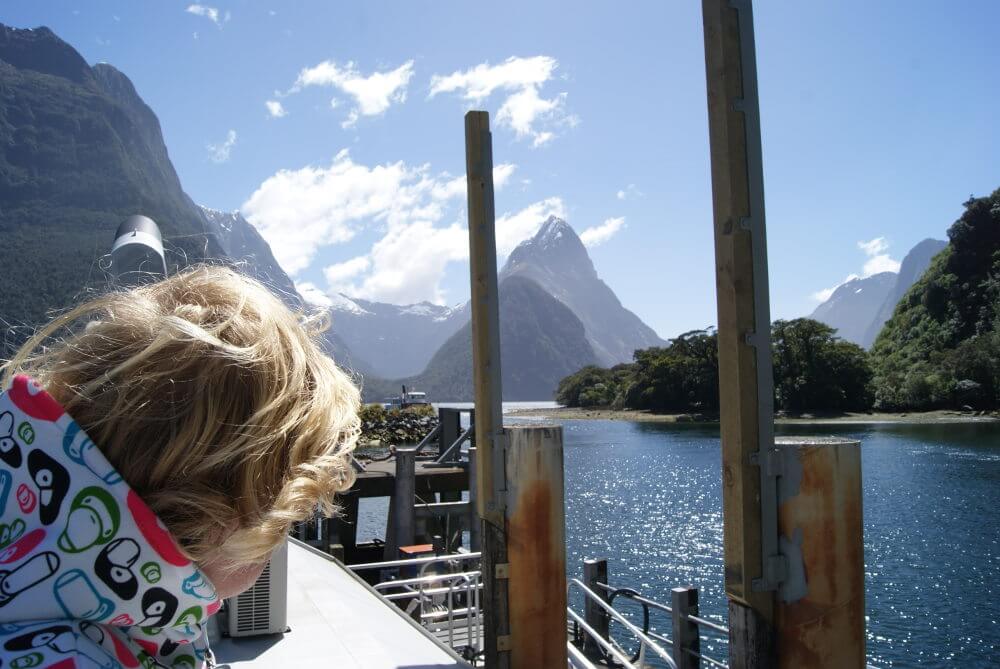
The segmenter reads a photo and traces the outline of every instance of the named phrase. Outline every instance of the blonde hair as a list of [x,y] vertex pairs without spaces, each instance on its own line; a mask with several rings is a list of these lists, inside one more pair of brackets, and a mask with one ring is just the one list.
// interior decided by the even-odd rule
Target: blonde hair
[[321,318],[296,315],[259,283],[225,267],[199,267],[143,287],[106,294],[70,310],[43,328],[3,367],[5,388],[16,373],[33,376],[70,413],[125,479],[163,521],[191,560],[200,562],[222,556],[235,567],[260,561],[279,545],[293,523],[310,517],[316,508],[330,516],[336,511],[333,494],[348,489],[355,479],[349,458],[359,435],[359,390],[318,345]]

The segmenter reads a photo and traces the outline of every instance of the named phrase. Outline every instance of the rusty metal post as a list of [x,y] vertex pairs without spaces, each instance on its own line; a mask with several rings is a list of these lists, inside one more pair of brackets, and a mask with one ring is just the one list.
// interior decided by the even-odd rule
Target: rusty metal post
[[698,589],[693,587],[678,587],[672,589],[671,595],[673,647],[672,654],[678,669],[700,669],[700,633],[697,625],[688,618],[692,615],[697,616],[699,611],[698,606]]
[[477,453],[476,498],[481,524],[485,666],[489,669],[509,669],[511,636],[508,608],[508,580],[499,574],[509,564],[505,521],[506,491],[505,464],[506,436],[503,427],[501,377],[492,146],[488,112],[470,111],[465,115],[465,139],[470,252],[471,317],[475,414],[474,421]]
[[563,435],[561,426],[531,427],[508,427],[508,446],[506,462],[507,497],[507,534],[509,565],[509,609],[511,636],[511,669],[533,669],[567,666],[566,606],[567,598],[563,461]]
[[[608,597],[608,592],[596,584],[608,585],[608,564],[606,559],[585,559],[583,563],[583,581],[589,589],[607,603]],[[610,617],[605,610],[587,596],[584,603],[584,617],[587,624],[600,634],[603,639],[607,640],[610,632]],[[590,657],[601,657],[602,649],[590,636],[586,634],[583,651]]]
[[865,666],[865,623],[863,531],[860,442],[829,438],[796,438],[777,439],[781,475],[778,479],[778,518],[781,548],[789,563],[789,577],[779,588],[775,616],[780,667],[852,668]]

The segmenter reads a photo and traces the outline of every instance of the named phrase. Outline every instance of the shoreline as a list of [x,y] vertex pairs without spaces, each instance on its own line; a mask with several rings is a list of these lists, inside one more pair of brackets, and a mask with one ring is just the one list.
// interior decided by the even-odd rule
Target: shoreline
[[[800,416],[780,416],[775,419],[776,424],[832,424],[850,425],[855,424],[937,424],[960,423],[989,423],[1000,422],[1000,418],[991,414],[978,415],[949,410],[938,410],[926,412],[898,412],[849,413],[829,416],[805,414]],[[552,408],[532,408],[512,409],[503,415],[510,417],[546,418],[556,420],[607,420],[655,423],[706,424],[719,423],[718,417],[687,414],[654,413],[647,410],[620,410],[589,408],[556,407]]]

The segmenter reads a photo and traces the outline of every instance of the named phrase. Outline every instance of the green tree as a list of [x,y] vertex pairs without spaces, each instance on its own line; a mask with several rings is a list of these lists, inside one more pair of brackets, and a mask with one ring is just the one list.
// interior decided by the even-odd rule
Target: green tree
[[835,329],[814,320],[802,318],[789,321],[779,320],[772,325],[772,338],[775,385],[775,398],[777,407],[795,413],[810,411],[848,411],[865,410],[871,407],[871,373],[866,352],[860,346],[837,338]]

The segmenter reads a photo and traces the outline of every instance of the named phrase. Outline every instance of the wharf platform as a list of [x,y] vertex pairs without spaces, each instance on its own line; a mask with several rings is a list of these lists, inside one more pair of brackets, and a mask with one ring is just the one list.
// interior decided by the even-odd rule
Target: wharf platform
[[[417,459],[415,463],[415,491],[417,495],[441,492],[459,492],[468,490],[468,467],[457,464],[438,465],[428,455],[428,459]],[[394,490],[395,468],[395,458],[382,461],[365,462],[365,471],[357,473],[355,485],[342,496],[375,497],[391,496]]]
[[289,632],[283,634],[255,637],[222,637],[216,619],[210,627],[211,646],[221,669],[239,669],[289,667],[336,667],[340,669],[463,669],[471,667],[453,651],[442,644],[394,605],[384,600],[369,586],[334,559],[291,538],[288,544],[288,591],[287,606]]

